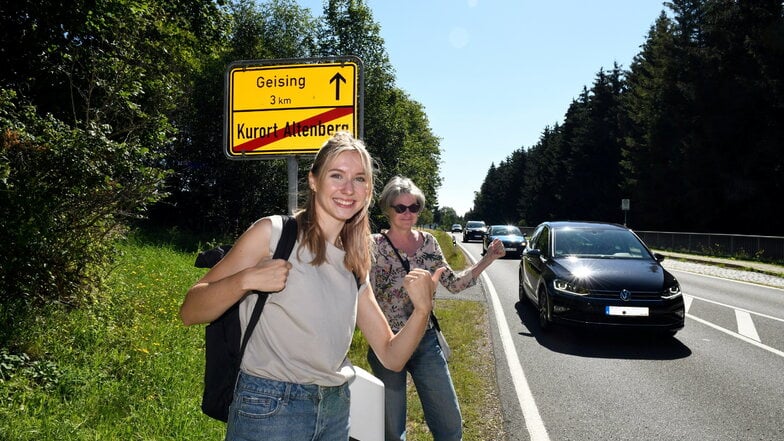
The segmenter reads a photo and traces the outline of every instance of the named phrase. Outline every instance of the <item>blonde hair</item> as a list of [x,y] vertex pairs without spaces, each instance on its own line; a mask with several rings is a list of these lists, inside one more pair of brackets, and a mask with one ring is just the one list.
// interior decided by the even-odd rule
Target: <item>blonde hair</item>
[[[332,162],[343,152],[355,152],[359,153],[366,177],[366,183],[368,187],[367,198],[364,202],[363,207],[352,217],[346,221],[339,235],[339,240],[345,251],[344,265],[362,281],[366,278],[369,272],[371,264],[370,241],[370,230],[368,210],[372,197],[374,185],[374,172],[373,161],[363,142],[348,132],[338,132],[323,145],[318,152],[311,167],[310,172],[315,178],[318,185],[324,178],[321,174],[322,170],[327,170]],[[301,243],[308,247],[315,256],[311,264],[318,265],[326,262],[326,240],[318,224],[315,192],[309,189],[304,209],[296,214],[299,230],[298,235]]]

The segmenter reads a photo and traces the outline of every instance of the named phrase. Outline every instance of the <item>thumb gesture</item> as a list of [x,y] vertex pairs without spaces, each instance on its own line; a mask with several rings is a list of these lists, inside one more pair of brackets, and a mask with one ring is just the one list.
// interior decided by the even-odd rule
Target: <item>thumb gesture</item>
[[440,267],[434,271],[431,277],[432,282],[433,280],[434,286],[434,290],[435,288],[439,282],[441,276],[445,270],[447,268],[443,267]]

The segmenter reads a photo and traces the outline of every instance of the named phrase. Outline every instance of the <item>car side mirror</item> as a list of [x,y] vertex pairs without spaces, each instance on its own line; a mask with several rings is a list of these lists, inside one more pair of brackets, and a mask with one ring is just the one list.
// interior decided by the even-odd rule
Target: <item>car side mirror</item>
[[661,262],[665,260],[665,256],[662,254],[658,253],[654,253],[654,257],[656,260],[656,261],[661,263]]
[[542,253],[541,254],[541,250],[537,249],[527,249],[529,250],[525,250],[523,254],[528,257],[536,258],[537,257],[541,257]]

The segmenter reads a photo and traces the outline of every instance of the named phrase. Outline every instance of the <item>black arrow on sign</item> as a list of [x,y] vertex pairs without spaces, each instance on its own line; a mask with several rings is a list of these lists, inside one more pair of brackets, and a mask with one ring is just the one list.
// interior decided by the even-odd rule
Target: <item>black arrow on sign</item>
[[336,90],[336,100],[340,100],[340,82],[346,83],[346,79],[338,72],[331,78],[330,83],[331,83],[335,82]]

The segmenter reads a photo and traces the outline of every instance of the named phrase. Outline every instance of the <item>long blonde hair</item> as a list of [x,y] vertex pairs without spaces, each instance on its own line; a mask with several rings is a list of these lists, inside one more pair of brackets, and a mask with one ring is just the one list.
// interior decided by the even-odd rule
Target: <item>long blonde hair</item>
[[[345,251],[345,266],[361,280],[367,277],[371,266],[370,239],[370,229],[368,211],[372,198],[374,186],[374,172],[373,161],[363,142],[347,132],[338,132],[323,145],[318,152],[311,167],[310,171],[319,183],[323,178],[320,172],[329,168],[330,164],[343,152],[352,151],[359,153],[366,177],[366,183],[368,187],[368,196],[362,207],[353,217],[346,221],[339,235],[339,240]],[[309,248],[315,257],[311,264],[320,265],[326,261],[326,240],[318,224],[315,193],[309,189],[305,208],[296,215],[298,223],[300,242]]]

